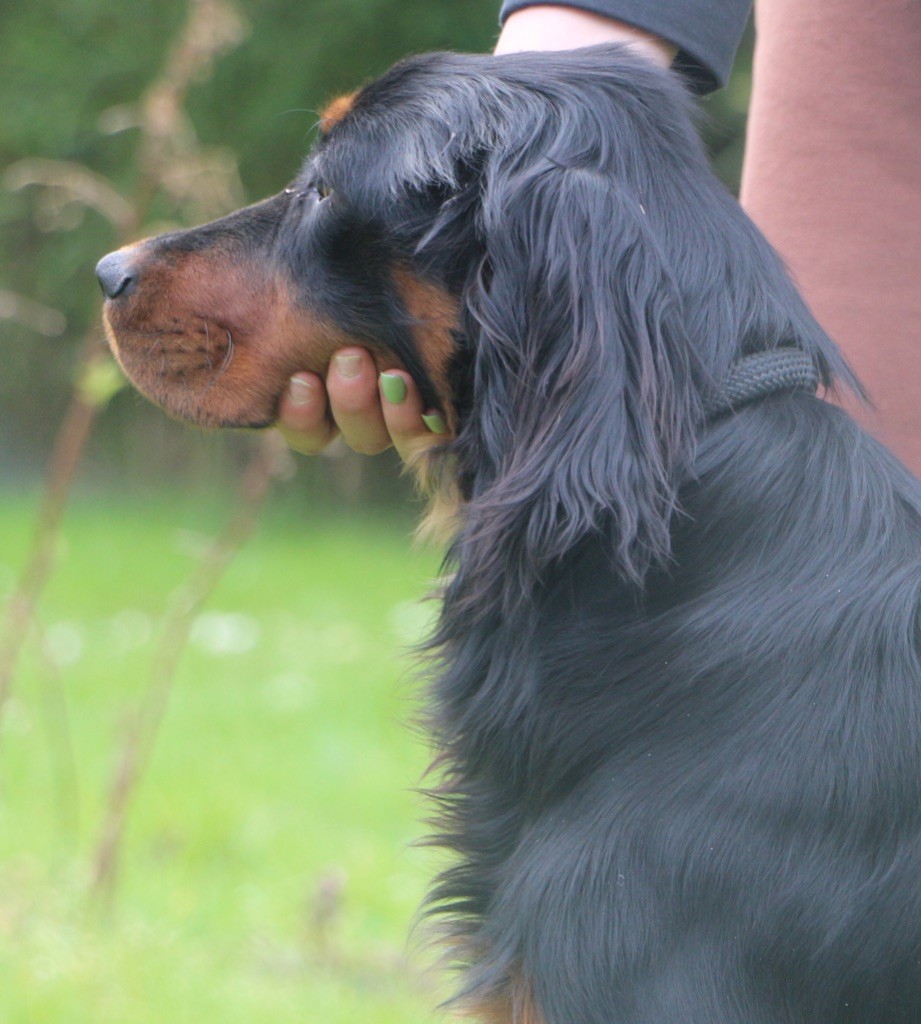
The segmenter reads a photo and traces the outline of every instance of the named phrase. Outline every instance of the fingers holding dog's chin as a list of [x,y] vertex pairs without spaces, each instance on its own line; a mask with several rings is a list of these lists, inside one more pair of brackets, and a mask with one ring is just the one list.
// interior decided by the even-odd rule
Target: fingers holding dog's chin
[[276,427],[290,447],[297,452],[309,455],[316,454],[325,448],[339,432],[327,415],[327,399],[322,380],[314,374],[298,373],[292,377],[279,405]]
[[350,347],[337,351],[331,361],[326,384],[332,416],[342,435],[344,442],[356,452],[372,455],[391,447],[392,442],[385,423],[377,388],[378,373],[372,357],[364,348]]
[[448,434],[441,416],[426,408],[413,379],[403,370],[388,370],[379,376],[372,358],[364,349],[341,349],[333,359],[325,385],[317,375],[304,372],[294,374],[280,402],[277,428],[291,448],[303,454],[317,454],[341,432],[344,443],[359,453],[374,454],[393,446],[404,461],[409,461],[428,446],[444,442]]
[[403,371],[389,370],[383,372],[380,377],[381,408],[388,433],[397,451],[404,462],[410,462],[425,448],[443,442],[447,439],[446,428],[440,416],[436,414],[427,416],[428,424],[423,417],[426,412],[421,395],[411,377]]

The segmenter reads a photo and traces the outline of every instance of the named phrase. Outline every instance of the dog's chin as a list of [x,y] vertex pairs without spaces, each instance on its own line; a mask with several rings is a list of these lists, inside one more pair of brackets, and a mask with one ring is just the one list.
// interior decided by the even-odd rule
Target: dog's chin
[[166,361],[148,355],[142,338],[131,338],[117,335],[107,323],[110,348],[119,365],[132,385],[145,397],[173,418],[188,424],[208,429],[230,428],[245,429],[262,429],[270,426],[277,420],[277,412],[287,378],[280,376],[278,381],[272,382],[266,377],[250,380],[230,368],[222,369],[185,364],[181,361]]
[[227,387],[190,387],[177,389],[160,381],[145,381],[129,374],[132,384],[147,398],[176,420],[205,429],[261,429],[271,426],[276,420],[280,395],[270,402],[254,403],[250,400],[241,401],[240,397],[228,392]]

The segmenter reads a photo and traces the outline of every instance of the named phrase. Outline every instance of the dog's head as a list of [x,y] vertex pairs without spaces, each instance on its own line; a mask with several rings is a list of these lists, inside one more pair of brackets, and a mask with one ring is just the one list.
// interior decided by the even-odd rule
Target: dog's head
[[446,449],[465,505],[461,538],[477,591],[502,574],[506,595],[528,587],[538,573],[589,532],[604,533],[621,574],[637,580],[669,551],[669,524],[702,418],[700,399],[740,354],[795,343],[815,358],[828,384],[836,367],[834,350],[804,307],[772,252],[708,169],[682,88],[671,76],[621,48],[603,47],[569,53],[490,56],[435,54],[406,61],[325,113],[320,140],[294,183],[274,197],[206,226],[149,240],[107,256],[99,265],[112,348],[137,387],[178,417],[208,425],[269,425],[292,371],[324,371],[333,350],[345,344],[366,345],[382,367],[399,365],[415,376],[427,404],[442,410],[454,436]]

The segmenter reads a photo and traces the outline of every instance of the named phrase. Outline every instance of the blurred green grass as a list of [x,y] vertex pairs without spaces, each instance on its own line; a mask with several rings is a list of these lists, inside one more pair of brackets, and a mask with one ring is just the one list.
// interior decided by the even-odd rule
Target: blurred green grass
[[[424,743],[405,726],[413,711],[412,664],[400,651],[422,635],[432,605],[419,602],[437,571],[437,554],[412,549],[408,524],[350,517],[316,520],[300,509],[268,514],[194,625],[152,758],[132,806],[114,907],[105,913],[88,900],[87,887],[105,799],[128,715],[144,689],[161,610],[227,511],[191,506],[168,494],[154,501],[82,497],[67,516],[57,572],[40,607],[41,635],[30,640],[0,735],[0,1020],[8,1024],[159,1024],[203,1021],[409,1024],[429,1020],[438,997],[419,952],[408,952],[407,936],[431,866],[429,854],[410,846],[419,833],[420,799],[411,792],[428,759]],[[8,594],[29,538],[33,502],[6,497],[0,505],[0,599]]]

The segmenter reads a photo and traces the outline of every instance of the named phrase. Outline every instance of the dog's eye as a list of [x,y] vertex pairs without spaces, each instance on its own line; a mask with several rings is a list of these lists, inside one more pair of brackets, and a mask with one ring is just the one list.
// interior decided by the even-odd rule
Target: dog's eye
[[286,194],[292,195],[297,199],[304,199],[310,197],[316,197],[319,201],[323,201],[332,194],[332,190],[328,188],[323,183],[315,183],[314,185],[301,189],[290,187],[284,190]]

